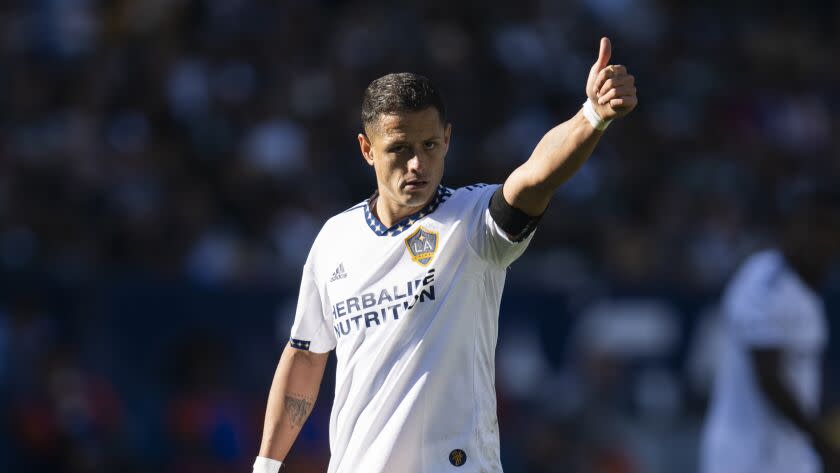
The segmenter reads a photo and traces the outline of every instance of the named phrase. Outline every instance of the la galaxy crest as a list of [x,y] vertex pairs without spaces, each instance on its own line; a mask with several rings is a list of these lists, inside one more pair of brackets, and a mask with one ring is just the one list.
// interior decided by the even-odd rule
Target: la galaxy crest
[[427,266],[433,258],[436,252],[439,240],[439,236],[438,232],[427,230],[421,226],[404,240],[404,241],[412,260],[423,266]]

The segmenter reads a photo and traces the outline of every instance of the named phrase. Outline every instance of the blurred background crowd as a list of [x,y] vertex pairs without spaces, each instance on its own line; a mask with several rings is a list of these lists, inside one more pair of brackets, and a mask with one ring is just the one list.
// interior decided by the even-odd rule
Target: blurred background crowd
[[[639,87],[640,105],[631,116],[613,125],[587,165],[556,195],[527,254],[512,266],[503,303],[497,365],[503,461],[508,472],[653,473],[694,471],[698,436],[719,338],[716,306],[722,287],[745,255],[773,243],[779,206],[796,183],[818,176],[840,182],[840,36],[840,9],[836,1],[748,2],[637,0],[532,0],[483,2],[351,0],[5,0],[0,7],[0,470],[11,472],[249,472],[260,439],[265,400],[278,355],[287,339],[303,262],[322,221],[371,195],[375,180],[356,147],[362,91],[371,80],[388,72],[413,71],[429,76],[444,90],[454,131],[444,182],[449,187],[500,181],[525,158],[545,131],[577,111],[601,35],[612,37],[614,63],[627,64]],[[331,384],[326,380],[319,403],[289,459],[289,472],[325,472]],[[840,329],[833,323],[825,392],[826,420],[840,415]],[[836,272],[824,288],[830,312],[840,310],[840,277]]]

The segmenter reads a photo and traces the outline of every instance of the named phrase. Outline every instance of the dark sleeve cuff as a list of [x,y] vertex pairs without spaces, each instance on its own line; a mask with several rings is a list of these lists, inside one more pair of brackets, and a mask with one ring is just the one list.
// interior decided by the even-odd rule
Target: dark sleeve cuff
[[494,193],[489,202],[489,208],[491,216],[498,226],[506,232],[512,241],[519,242],[528,237],[536,228],[543,214],[535,217],[527,215],[525,212],[510,205],[505,199],[503,193],[503,186],[500,186]]
[[292,338],[290,341],[290,346],[297,349],[302,350],[308,351],[310,346],[310,341],[296,339]]

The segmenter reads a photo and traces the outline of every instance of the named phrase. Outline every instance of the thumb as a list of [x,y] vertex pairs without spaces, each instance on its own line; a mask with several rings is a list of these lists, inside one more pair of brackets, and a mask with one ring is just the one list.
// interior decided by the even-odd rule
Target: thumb
[[594,70],[598,72],[607,66],[611,57],[611,43],[608,37],[602,37],[600,43],[600,47],[599,54],[598,58],[593,67]]

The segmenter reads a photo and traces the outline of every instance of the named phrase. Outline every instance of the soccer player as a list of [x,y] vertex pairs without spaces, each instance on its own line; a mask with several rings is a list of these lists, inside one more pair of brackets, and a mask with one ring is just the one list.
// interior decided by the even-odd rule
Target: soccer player
[[808,473],[840,471],[837,453],[830,445],[816,424],[821,384],[821,353],[827,341],[827,321],[817,287],[828,267],[840,256],[840,192],[826,189],[801,192],[787,211],[778,249],[771,249],[754,254],[743,263],[725,292],[722,304],[725,332],[724,349],[720,358],[701,448],[701,473]]
[[502,186],[478,184],[453,190],[440,185],[452,131],[441,94],[426,78],[410,73],[390,74],[373,81],[365,91],[362,109],[363,132],[357,136],[362,156],[375,173],[378,188],[372,197],[329,219],[315,239],[304,268],[291,340],[282,354],[269,395],[261,447],[253,470],[258,473],[277,473],[314,404],[330,350],[337,351],[336,385],[330,424],[330,473],[384,473],[501,472],[494,380],[494,361],[500,300],[507,267],[524,251],[555,190],[587,160],[611,120],[626,115],[637,105],[634,77],[621,65],[608,65],[612,49],[608,38],[601,38],[599,55],[586,80],[586,105],[570,119],[547,132],[526,162],[515,169]]

